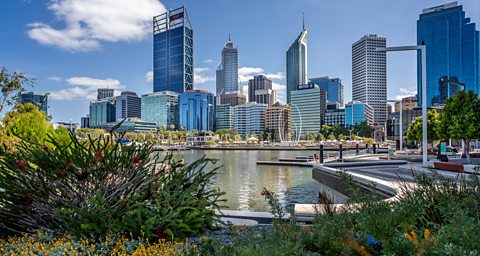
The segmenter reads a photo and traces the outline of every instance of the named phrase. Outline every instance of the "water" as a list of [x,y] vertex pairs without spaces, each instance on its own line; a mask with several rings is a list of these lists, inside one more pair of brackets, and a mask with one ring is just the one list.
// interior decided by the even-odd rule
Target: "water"
[[300,156],[313,155],[317,151],[282,151],[244,150],[192,150],[188,151],[178,151],[172,152],[175,158],[179,159],[183,156],[186,164],[190,163],[206,154],[209,158],[219,159],[218,165],[224,165],[219,170],[214,182],[221,190],[226,192],[225,198],[228,200],[226,204],[228,210],[266,211],[268,209],[266,199],[260,194],[264,187],[278,195],[280,202],[290,208],[296,203],[314,203],[318,202],[318,195],[321,185],[312,178],[312,167],[306,167],[283,166],[263,165],[257,165],[255,161],[264,160],[278,160],[278,158],[295,158],[295,156]]

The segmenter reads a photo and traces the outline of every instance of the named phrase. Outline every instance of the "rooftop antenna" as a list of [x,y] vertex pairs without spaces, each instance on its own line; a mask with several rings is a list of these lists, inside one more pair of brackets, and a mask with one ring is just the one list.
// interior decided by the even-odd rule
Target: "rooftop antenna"
[[228,41],[231,42],[231,37],[229,32],[229,36]]
[[302,12],[302,25],[304,31],[305,29],[305,25],[304,16],[304,12]]

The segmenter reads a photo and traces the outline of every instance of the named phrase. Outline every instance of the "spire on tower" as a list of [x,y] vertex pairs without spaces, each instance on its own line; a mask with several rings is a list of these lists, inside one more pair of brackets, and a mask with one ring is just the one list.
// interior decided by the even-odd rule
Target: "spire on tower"
[[304,16],[304,12],[302,12],[302,29],[305,30],[305,25]]
[[231,42],[231,37],[229,32],[229,34],[228,41]]

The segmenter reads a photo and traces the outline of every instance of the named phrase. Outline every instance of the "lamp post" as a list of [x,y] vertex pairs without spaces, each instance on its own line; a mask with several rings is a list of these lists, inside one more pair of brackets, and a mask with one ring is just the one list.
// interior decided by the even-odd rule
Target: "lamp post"
[[427,109],[426,104],[427,100],[426,89],[426,45],[416,45],[414,46],[404,46],[396,47],[376,48],[376,51],[381,51],[385,52],[394,51],[416,51],[420,50],[421,54],[422,74],[422,137],[423,161],[423,166],[426,166],[428,162],[427,149]]
[[[400,107],[399,120],[400,138],[399,136],[400,144],[400,150],[403,150],[403,121],[402,117],[403,111],[403,103],[401,99],[400,102]],[[398,101],[392,100],[387,100],[387,102],[396,102]],[[394,134],[395,132],[395,127],[394,129]]]

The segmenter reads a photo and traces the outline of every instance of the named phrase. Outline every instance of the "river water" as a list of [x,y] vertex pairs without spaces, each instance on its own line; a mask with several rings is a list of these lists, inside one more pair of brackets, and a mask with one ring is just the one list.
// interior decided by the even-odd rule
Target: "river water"
[[319,152],[311,151],[278,151],[256,150],[191,150],[187,151],[176,151],[172,152],[176,159],[184,158],[186,164],[190,163],[204,155],[210,158],[219,159],[218,165],[222,165],[213,183],[226,193],[225,198],[228,200],[225,205],[227,209],[232,210],[265,211],[268,209],[266,200],[261,194],[262,189],[265,187],[276,194],[282,204],[290,208],[296,203],[314,203],[318,202],[318,194],[321,185],[312,178],[312,167],[306,167],[257,165],[255,161],[264,160],[278,160],[278,158],[295,158],[295,156],[303,156],[312,155]]

